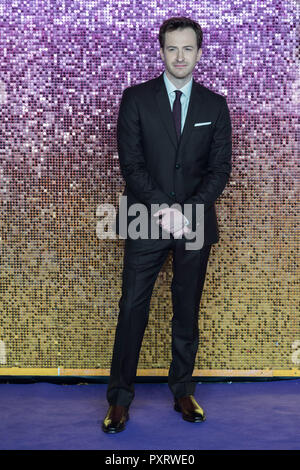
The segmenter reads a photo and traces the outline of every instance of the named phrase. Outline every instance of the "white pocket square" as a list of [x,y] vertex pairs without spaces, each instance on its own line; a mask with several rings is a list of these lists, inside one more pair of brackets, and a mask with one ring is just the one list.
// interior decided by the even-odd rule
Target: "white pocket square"
[[198,122],[200,123],[196,123],[195,122],[194,127],[199,126],[208,125],[212,123],[210,122]]

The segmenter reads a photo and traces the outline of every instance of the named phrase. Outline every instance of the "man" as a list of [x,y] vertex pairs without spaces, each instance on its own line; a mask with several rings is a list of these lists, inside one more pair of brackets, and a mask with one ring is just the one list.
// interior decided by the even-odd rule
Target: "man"
[[[200,25],[189,18],[177,17],[164,21],[159,30],[160,54],[166,69],[159,77],[128,88],[123,92],[119,113],[117,129],[118,148],[121,171],[126,183],[124,194],[129,208],[138,203],[142,203],[150,215],[143,223],[149,231],[148,222],[155,220],[160,224],[159,237],[131,237],[117,226],[117,232],[126,238],[125,244],[122,293],[107,395],[109,408],[102,425],[103,432],[115,433],[124,430],[129,416],[129,407],[134,397],[134,383],[142,341],[148,318],[151,295],[158,274],[171,249],[173,256],[173,276],[171,288],[173,309],[172,328],[172,359],[168,376],[168,384],[174,399],[174,409],[182,414],[183,419],[193,422],[202,422],[205,418],[204,412],[194,398],[195,386],[192,377],[199,340],[198,319],[199,307],[211,245],[218,242],[219,236],[214,203],[223,191],[231,173],[231,125],[229,111],[225,98],[201,85],[193,79],[192,73],[201,56],[202,32]],[[195,233],[200,224],[204,232],[203,244],[197,249],[186,249],[189,233]],[[204,217],[197,216],[197,209],[200,205],[204,210]],[[184,213],[185,204],[192,208],[188,216]],[[165,208],[157,210],[157,204],[165,204]],[[127,229],[132,218],[128,217]],[[156,211],[150,214],[154,206]]]

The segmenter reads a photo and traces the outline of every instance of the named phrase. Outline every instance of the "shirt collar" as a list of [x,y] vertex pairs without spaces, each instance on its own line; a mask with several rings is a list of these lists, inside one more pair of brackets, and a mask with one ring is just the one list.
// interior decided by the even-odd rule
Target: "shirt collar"
[[[176,86],[169,80],[167,76],[165,71],[164,70],[163,76],[165,84],[168,94],[177,90]],[[193,77],[191,77],[190,81],[183,86],[180,90],[185,96],[189,96],[191,92]]]

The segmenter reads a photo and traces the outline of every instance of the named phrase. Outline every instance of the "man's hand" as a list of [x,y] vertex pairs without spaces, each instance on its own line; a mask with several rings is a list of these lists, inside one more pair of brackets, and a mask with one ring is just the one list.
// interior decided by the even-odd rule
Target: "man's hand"
[[173,233],[173,235],[175,239],[182,238],[182,237],[184,233],[188,233],[191,232],[191,229],[186,226],[183,227],[183,228],[178,231]]
[[153,215],[157,217],[161,215],[162,217],[161,221],[158,219],[156,223],[161,225],[163,229],[173,234],[174,238],[181,238],[183,234],[192,231],[185,225],[188,221],[181,211],[173,208],[166,208],[158,211]]

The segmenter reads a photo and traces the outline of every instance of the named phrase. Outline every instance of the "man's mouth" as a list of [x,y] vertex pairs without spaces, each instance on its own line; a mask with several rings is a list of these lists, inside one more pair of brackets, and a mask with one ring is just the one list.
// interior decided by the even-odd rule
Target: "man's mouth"
[[185,64],[175,64],[175,67],[182,68],[186,66]]

